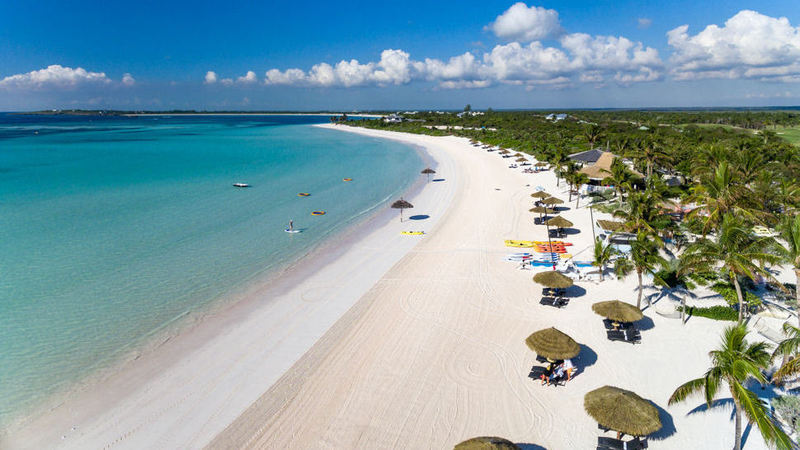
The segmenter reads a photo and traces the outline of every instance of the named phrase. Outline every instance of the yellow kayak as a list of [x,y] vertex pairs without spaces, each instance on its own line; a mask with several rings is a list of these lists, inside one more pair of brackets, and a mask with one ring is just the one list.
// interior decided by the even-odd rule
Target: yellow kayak
[[401,234],[404,235],[423,235],[425,234],[424,231],[401,231]]
[[505,245],[509,247],[530,248],[535,246],[536,245],[534,241],[512,240],[505,240]]

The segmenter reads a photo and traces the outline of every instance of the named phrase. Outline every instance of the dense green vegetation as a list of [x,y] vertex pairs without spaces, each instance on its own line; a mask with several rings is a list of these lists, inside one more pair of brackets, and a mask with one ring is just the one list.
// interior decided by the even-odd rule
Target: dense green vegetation
[[732,321],[738,321],[738,313],[730,307],[722,306],[712,306],[710,307],[687,307],[686,310],[687,315],[692,316],[703,317],[715,320]]
[[[470,138],[478,145],[491,145],[531,154],[539,161],[546,162],[560,180],[575,188],[588,182],[568,155],[595,147],[609,150],[617,156],[601,183],[614,188],[590,197],[597,210],[613,215],[632,238],[629,253],[617,256],[613,266],[620,277],[635,272],[639,282],[637,305],[641,307],[643,275],[651,274],[656,285],[691,293],[697,284],[706,285],[724,298],[730,306],[680,307],[690,315],[739,322],[724,333],[723,346],[711,353],[713,366],[706,375],[677,388],[669,403],[681,401],[693,392],[704,391],[709,403],[722,385],[727,384],[734,400],[736,447],[740,449],[742,413],[760,430],[765,439],[783,449],[792,446],[779,426],[745,384],[749,381],[767,382],[762,372],[777,357],[783,358],[772,380],[778,382],[800,375],[800,329],[786,323],[783,330],[787,338],[771,356],[767,351],[770,346],[761,342],[749,344],[744,339],[748,317],[763,308],[762,301],[753,291],[763,281],[771,290],[800,299],[798,288],[778,282],[773,273],[780,266],[792,269],[800,280],[800,146],[800,111],[752,111],[570,111],[563,121],[542,112],[487,112],[483,114],[421,113],[405,116],[413,120],[398,123],[376,120],[349,123],[365,127],[437,135],[451,134]],[[611,262],[610,252],[599,242],[594,247],[595,265],[602,268]],[[783,307],[797,310],[800,301],[781,301]]]

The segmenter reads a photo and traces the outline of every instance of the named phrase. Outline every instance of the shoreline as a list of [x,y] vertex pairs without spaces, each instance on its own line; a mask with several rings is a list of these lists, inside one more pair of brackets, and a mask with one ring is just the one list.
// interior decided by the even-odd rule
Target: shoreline
[[[142,390],[162,372],[178,366],[181,359],[200,350],[225,333],[227,329],[238,327],[249,316],[270,307],[270,302],[289,296],[320,268],[332,268],[363,245],[365,238],[394,227],[397,220],[396,212],[384,206],[376,209],[270,273],[236,289],[207,310],[181,319],[181,324],[167,332],[156,334],[141,346],[67,391],[57,395],[35,410],[33,414],[11,423],[0,436],[0,447],[21,448],[33,448],[32,443],[39,443],[38,447],[66,443],[70,437],[87,428],[80,424],[101,418],[108,405],[105,397],[111,396],[116,404],[127,396],[126,392]],[[413,181],[401,194],[415,203],[426,186],[424,177],[420,177]],[[436,160],[427,149],[417,144],[407,143],[422,159],[424,163],[437,167],[441,162]],[[295,349],[295,356],[283,362],[287,369],[306,352]],[[332,324],[322,324],[318,334],[322,335]],[[313,126],[339,130],[332,125],[318,124]],[[405,245],[414,243],[413,237],[404,237]],[[362,284],[361,289],[366,290],[370,286]],[[393,232],[389,238],[399,239]],[[272,375],[277,379],[283,372]],[[350,301],[356,302],[359,295]],[[338,316],[331,316],[334,322]]]

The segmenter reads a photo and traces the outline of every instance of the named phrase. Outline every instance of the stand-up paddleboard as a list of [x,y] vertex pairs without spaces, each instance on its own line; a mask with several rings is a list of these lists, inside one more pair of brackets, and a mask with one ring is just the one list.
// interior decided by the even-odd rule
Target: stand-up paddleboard
[[423,231],[401,231],[401,234],[404,235],[423,235],[426,233]]
[[302,231],[300,230],[295,230],[285,229],[284,231],[287,233],[294,234],[299,233]]
[[311,195],[310,193],[303,192],[296,194],[301,197],[307,197]]
[[343,178],[344,183],[345,182],[349,182],[353,180],[352,178]]
[[327,213],[324,211],[313,211],[312,210],[311,215],[318,216],[324,215]]

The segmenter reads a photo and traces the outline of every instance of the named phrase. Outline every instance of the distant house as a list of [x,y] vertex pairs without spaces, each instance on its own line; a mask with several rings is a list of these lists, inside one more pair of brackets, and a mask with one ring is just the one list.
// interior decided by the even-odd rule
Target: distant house
[[403,118],[400,116],[396,114],[391,114],[391,115],[384,117],[383,120],[386,123],[399,123],[403,122]]
[[568,156],[569,159],[579,163],[583,165],[588,165],[595,164],[604,152],[602,149],[596,148],[591,150],[575,153]]
[[484,112],[476,111],[464,111],[456,114],[458,118],[462,118],[466,116],[477,116],[486,114]]
[[[602,180],[611,175],[611,167],[614,161],[618,157],[610,152],[599,151],[599,155],[593,163],[584,165],[579,172],[587,175],[590,181],[590,185],[598,186],[602,185]],[[581,152],[585,155],[579,154],[574,154],[588,161],[597,155],[589,152],[595,152],[597,149],[585,152]],[[645,178],[642,174],[635,170],[630,163],[623,160],[629,171],[639,178]]]
[[563,114],[550,114],[546,116],[546,120],[550,120],[556,122],[563,120],[564,120],[569,116],[566,114],[561,113]]

